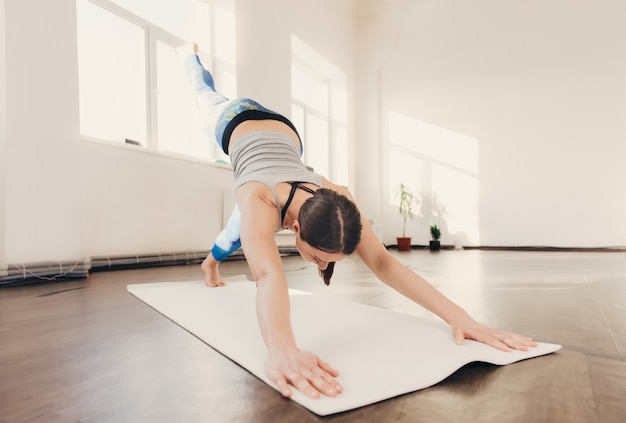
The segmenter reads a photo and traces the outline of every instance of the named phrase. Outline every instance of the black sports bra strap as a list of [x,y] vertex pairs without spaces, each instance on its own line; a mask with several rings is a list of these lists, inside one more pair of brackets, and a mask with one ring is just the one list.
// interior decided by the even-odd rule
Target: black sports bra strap
[[298,183],[296,182],[290,182],[291,186],[291,190],[288,198],[281,212],[281,226],[284,219],[288,208],[292,201],[296,191],[298,187]]
[[284,220],[288,209],[294,197],[296,190],[299,188],[311,194],[315,194],[315,191],[307,186],[303,185],[300,185],[300,182],[288,182],[291,186],[291,190],[288,198],[281,212],[281,225]]
[[297,187],[311,194],[315,194],[315,191],[307,186],[305,185],[301,185],[300,186],[301,182],[293,182],[290,184],[296,184]]

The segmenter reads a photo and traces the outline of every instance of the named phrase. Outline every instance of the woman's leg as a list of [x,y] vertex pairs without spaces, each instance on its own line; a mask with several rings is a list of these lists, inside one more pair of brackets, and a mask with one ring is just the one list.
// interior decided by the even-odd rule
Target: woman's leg
[[240,236],[241,213],[236,205],[226,225],[217,237],[211,251],[203,262],[200,268],[204,271],[206,286],[216,287],[225,285],[218,271],[219,263],[223,261],[235,251],[241,247]]
[[214,259],[210,251],[209,253],[201,265],[201,268],[204,274],[205,278],[205,284],[210,287],[226,286],[219,273],[218,269],[220,262]]
[[235,251],[241,247],[240,234],[241,218],[241,214],[237,205],[236,205],[227,222],[226,226],[217,237],[211,252],[212,256],[219,262],[223,261]]
[[[202,64],[197,54],[198,48],[194,42],[176,49],[177,53],[184,61],[185,69],[191,85],[201,117],[203,125],[207,133],[220,147],[227,155],[229,139],[224,139],[224,135],[230,123],[245,111],[260,111],[286,119],[249,98],[238,98],[231,100],[216,91],[212,75]],[[231,128],[225,138],[229,138],[233,128]]]
[[193,91],[195,96],[198,108],[203,112],[211,113],[219,104],[229,101],[227,98],[215,90],[213,78],[211,74],[202,64],[198,56],[194,54],[185,58],[185,68]]
[[216,91],[213,78],[211,74],[203,65],[197,54],[198,48],[196,43],[190,43],[176,49],[177,53],[183,59],[184,67],[188,77],[192,91],[194,95],[203,126],[208,136],[224,150],[224,146],[222,145],[224,128],[227,123],[224,118],[225,111],[233,101]]

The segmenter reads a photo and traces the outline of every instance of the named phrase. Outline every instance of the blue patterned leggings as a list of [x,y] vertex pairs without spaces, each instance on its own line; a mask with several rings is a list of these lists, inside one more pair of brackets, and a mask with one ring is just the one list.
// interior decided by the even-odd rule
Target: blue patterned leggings
[[[243,112],[253,110],[268,113],[278,118],[284,119],[283,117],[265,108],[255,101],[247,98],[239,98],[230,100],[215,90],[214,81],[210,72],[205,69],[197,55],[192,55],[185,59],[185,67],[207,135],[221,147],[224,153],[228,154],[228,146],[230,133],[226,133],[226,139],[224,136],[229,123]],[[213,258],[220,262],[224,260],[234,252],[241,247],[240,234],[241,213],[236,205],[226,226],[218,235],[211,250]]]
[[192,55],[185,59],[185,69],[189,78],[192,89],[196,99],[197,106],[201,115],[203,125],[207,134],[214,139],[226,154],[228,154],[228,143],[230,134],[224,139],[225,130],[230,122],[243,112],[253,110],[267,113],[283,118],[280,115],[264,107],[255,101],[248,98],[239,98],[231,100],[219,93],[215,90],[213,78],[211,74],[202,64],[197,55]]

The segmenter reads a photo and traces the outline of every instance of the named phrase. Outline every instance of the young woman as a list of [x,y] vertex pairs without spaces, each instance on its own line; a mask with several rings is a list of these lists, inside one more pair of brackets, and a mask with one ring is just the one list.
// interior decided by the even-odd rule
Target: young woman
[[425,280],[402,264],[386,251],[367,221],[362,218],[349,191],[308,170],[301,161],[302,143],[296,129],[288,119],[249,99],[228,99],[215,91],[212,75],[202,66],[197,54],[197,44],[190,44],[178,49],[178,53],[183,59],[207,132],[231,158],[234,171],[237,206],[202,266],[208,287],[224,286],[218,271],[218,264],[241,245],[257,286],[257,313],[260,329],[267,348],[266,372],[284,396],[291,396],[290,384],[312,398],[338,395],[343,389],[336,379],[339,372],[311,352],[300,350],[296,344],[290,320],[290,304],[287,285],[274,235],[277,230],[288,228],[294,232],[298,251],[305,260],[316,263],[326,284],[330,282],[334,263],[355,252],[380,280],[440,317],[450,325],[454,339],[460,345],[464,339],[473,339],[505,351],[513,349],[524,350],[536,345],[530,338],[482,325],[471,318],[464,310],[440,293]]

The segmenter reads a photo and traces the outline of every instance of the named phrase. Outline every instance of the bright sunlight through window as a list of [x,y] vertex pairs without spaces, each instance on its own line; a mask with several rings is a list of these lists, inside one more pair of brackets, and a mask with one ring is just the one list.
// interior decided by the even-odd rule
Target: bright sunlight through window
[[347,110],[347,95],[345,74],[297,37],[292,34],[292,121],[303,138],[305,163],[319,173],[339,184],[347,186],[349,182],[348,163]]
[[201,60],[213,71],[219,90],[229,97],[236,95],[235,60],[235,26],[234,3],[230,0],[77,0],[77,13],[81,134],[86,138],[123,143],[130,141],[147,148],[210,160],[229,160],[205,135],[182,64],[174,49],[188,40],[199,42]]
[[479,222],[478,143],[476,139],[394,112],[389,112],[389,133],[390,149],[388,157],[389,184],[391,199],[401,181],[421,195],[423,200],[422,214],[427,224],[438,223],[444,236],[448,236],[451,242],[467,245],[479,245]]

